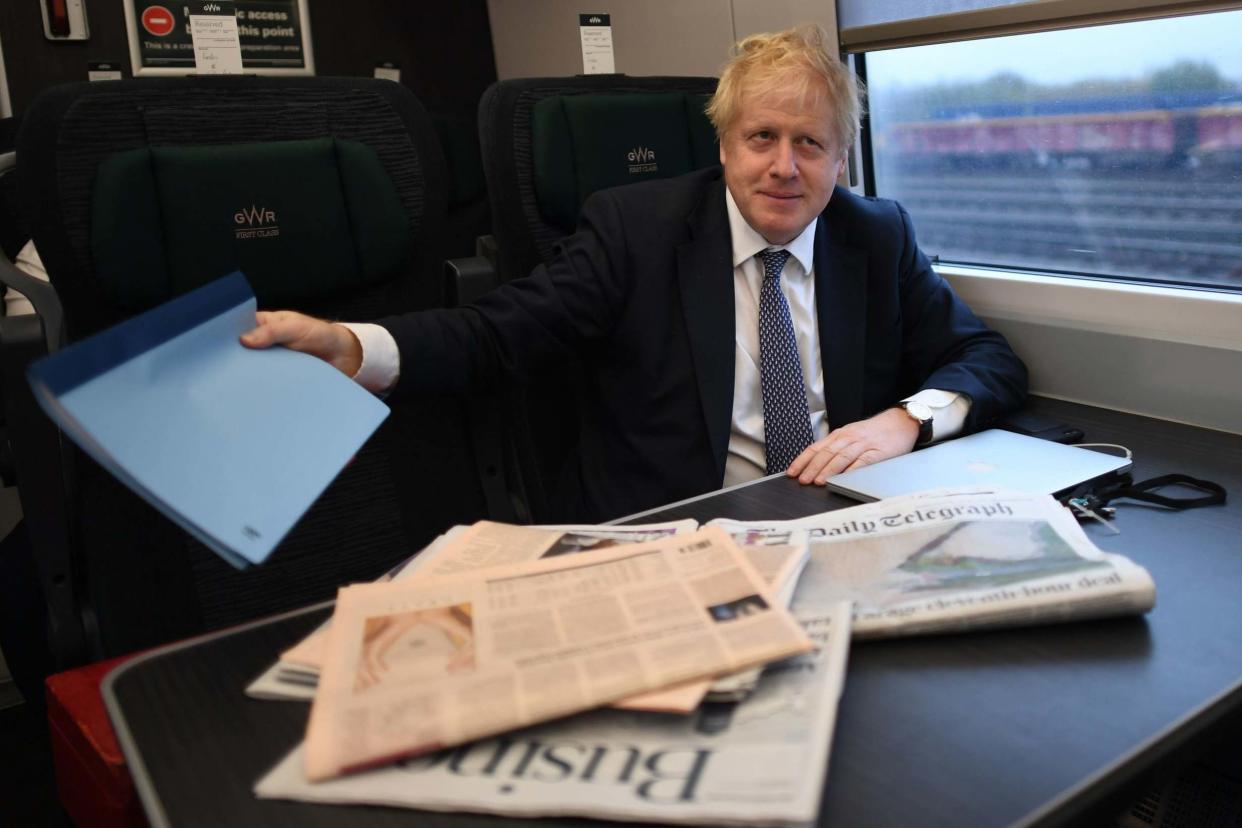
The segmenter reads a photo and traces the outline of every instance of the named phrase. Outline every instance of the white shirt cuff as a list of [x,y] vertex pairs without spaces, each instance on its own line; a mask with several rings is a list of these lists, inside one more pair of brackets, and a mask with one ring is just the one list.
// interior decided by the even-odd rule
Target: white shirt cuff
[[925,389],[901,401],[917,401],[926,405],[932,410],[932,440],[935,441],[952,437],[961,431],[970,408],[970,399],[962,394],[934,389]]
[[339,323],[353,333],[357,338],[362,348],[362,361],[359,369],[353,377],[354,381],[370,392],[377,394],[387,393],[396,383],[399,376],[400,358],[396,342],[388,330],[381,326],[369,323],[344,323]]

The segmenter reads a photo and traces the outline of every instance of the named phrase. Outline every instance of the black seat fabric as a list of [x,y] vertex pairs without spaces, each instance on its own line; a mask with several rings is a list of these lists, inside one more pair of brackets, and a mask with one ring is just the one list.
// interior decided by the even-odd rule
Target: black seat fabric
[[[48,91],[28,109],[18,148],[21,204],[62,305],[68,341],[76,340],[234,269],[244,270],[263,308],[288,307],[326,317],[361,321],[443,303],[441,238],[446,200],[445,167],[430,120],[412,93],[398,85],[369,79],[205,77],[76,84]],[[401,404],[263,566],[239,573],[134,496],[80,452],[70,452],[65,490],[71,546],[63,568],[43,571],[50,604],[56,590],[70,590],[77,618],[53,617],[53,626],[82,622],[90,652],[58,655],[61,666],[88,658],[117,654],[331,597],[341,584],[374,578],[449,526],[487,516],[459,399],[427,398]],[[21,490],[27,511],[52,494]]]
[[[114,322],[133,311],[118,304],[110,287],[97,279],[92,240],[95,178],[105,160],[129,150],[210,147],[329,138],[365,144],[377,155],[405,212],[410,271],[419,278],[387,280],[368,287],[348,286],[304,303],[340,313],[343,318],[372,318],[397,307],[437,307],[444,299],[441,279],[420,277],[439,265],[440,252],[433,243],[442,233],[446,194],[444,163],[424,110],[403,87],[363,79],[206,77],[194,79],[154,79],[67,85],[44,94],[28,112],[19,145],[19,183],[23,209],[65,309],[65,320],[71,337],[78,338]],[[198,193],[174,190],[169,201],[194,202]],[[264,191],[256,190],[246,207],[263,206]],[[231,226],[237,209],[215,218]]]
[[476,239],[491,233],[490,211],[479,143],[477,112],[472,111],[467,114],[451,113],[432,113],[432,119],[446,162],[448,173],[448,207],[445,224],[444,251],[447,259],[474,256],[476,249]]
[[[555,243],[573,230],[580,204],[595,189],[657,176],[666,177],[719,163],[714,135],[701,108],[715,89],[717,79],[693,77],[635,77],[608,75],[558,78],[531,78],[500,81],[487,90],[480,102],[480,137],[497,247],[499,276],[503,282],[526,275],[538,264],[551,257]],[[569,211],[560,200],[540,203],[538,179],[546,182],[564,174],[571,152],[576,181]],[[555,124],[553,115],[558,107],[564,112],[565,138],[559,138],[553,129],[537,137],[540,127]],[[690,142],[689,164],[672,164],[681,142]],[[537,125],[536,109],[546,99],[558,99],[558,103],[541,105],[542,123]],[[580,142],[572,143],[574,125],[585,131]],[[607,125],[598,129],[588,122],[588,113]],[[541,162],[554,164],[561,172],[541,171]],[[653,162],[638,161],[639,150],[646,150]],[[651,162],[657,169],[644,169]]]
[[[13,168],[7,164],[2,156],[14,152],[17,131],[21,121],[17,117],[0,118],[0,252],[10,260],[14,260],[28,239],[28,235],[18,215],[16,188],[16,177],[13,173]],[[0,295],[4,291],[0,287]]]
[[533,108],[531,135],[536,198],[542,220],[568,234],[574,230],[580,209],[588,196],[598,190],[652,179],[674,176],[719,163],[713,128],[704,112],[708,95],[677,93],[659,93],[554,95],[538,101]]
[[[557,242],[574,231],[582,203],[600,188],[672,176],[720,163],[714,132],[703,111],[717,84],[714,78],[680,77],[633,77],[610,75],[507,80],[492,85],[480,101],[480,135],[492,212],[499,280],[506,281],[523,277],[554,255]],[[579,429],[579,387],[582,365],[555,366],[524,388],[506,388],[506,425],[532,516],[542,522],[578,519],[567,505],[576,501],[571,490]]]
[[156,147],[131,150],[108,157],[98,168],[93,195],[91,244],[97,278],[118,304],[140,310],[163,298],[201,286],[232,267],[241,269],[256,287],[258,301],[264,305],[297,304],[335,293],[358,292],[408,271],[408,230],[397,192],[374,150],[361,142],[329,138],[205,147]]

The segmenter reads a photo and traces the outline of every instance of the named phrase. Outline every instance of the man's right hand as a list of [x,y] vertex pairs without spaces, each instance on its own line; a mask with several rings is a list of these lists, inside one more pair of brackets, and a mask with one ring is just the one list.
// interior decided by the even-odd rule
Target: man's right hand
[[290,349],[310,354],[326,361],[350,377],[357,374],[362,362],[362,348],[356,336],[346,327],[292,311],[261,311],[256,314],[258,326],[240,337],[241,343],[246,347],[260,349],[276,345],[282,345]]

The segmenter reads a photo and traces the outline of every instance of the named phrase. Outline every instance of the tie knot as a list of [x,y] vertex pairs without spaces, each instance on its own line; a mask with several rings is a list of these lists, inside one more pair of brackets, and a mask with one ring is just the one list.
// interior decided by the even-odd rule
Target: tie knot
[[788,250],[782,249],[769,248],[761,251],[758,255],[763,263],[765,279],[773,279],[778,277],[782,271],[784,266],[791,254]]

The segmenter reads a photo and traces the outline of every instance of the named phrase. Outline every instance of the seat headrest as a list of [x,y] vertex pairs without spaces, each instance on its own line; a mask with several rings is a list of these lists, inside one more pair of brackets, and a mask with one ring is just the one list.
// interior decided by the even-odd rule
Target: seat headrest
[[261,306],[300,304],[386,281],[404,272],[410,260],[411,232],[395,187],[374,150],[359,142],[326,137],[301,140],[203,146],[158,146],[125,151],[105,159],[99,167],[92,192],[91,244],[97,277],[122,308],[138,311],[239,269],[247,275]]
[[537,102],[532,109],[532,137],[535,193],[538,208],[544,219],[570,233],[575,226],[581,206],[588,196],[601,189],[657,178],[672,177],[720,163],[714,130],[704,112],[708,95],[674,92],[666,93],[579,94],[550,96]]

